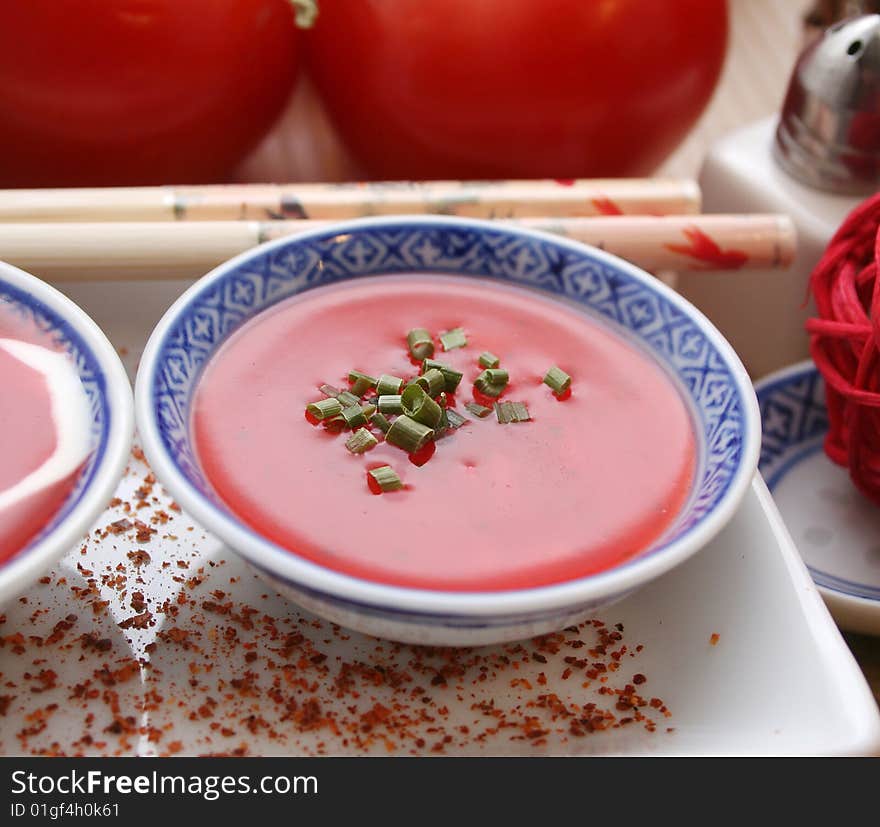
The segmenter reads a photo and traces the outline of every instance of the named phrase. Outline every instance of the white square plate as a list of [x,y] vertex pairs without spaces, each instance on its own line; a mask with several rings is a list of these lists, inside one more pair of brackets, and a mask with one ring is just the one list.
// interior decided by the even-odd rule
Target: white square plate
[[[0,633],[0,754],[52,753],[142,755],[228,753],[267,754],[624,755],[763,754],[852,755],[880,753],[880,716],[866,681],[842,639],[796,551],[763,481],[758,476],[734,519],[710,545],[684,565],[601,614],[602,629],[589,626],[536,642],[468,650],[422,650],[351,634],[308,616],[276,596],[229,551],[175,510],[159,485],[139,492],[149,470],[135,458],[117,493],[134,508],[115,505],[98,523],[87,543],[67,556],[49,579],[6,607]],[[126,304],[113,303],[98,285],[80,285],[69,291],[103,326],[133,368],[153,321],[180,286],[129,291]],[[136,526],[105,532],[110,522],[139,519],[157,532],[139,543]]]

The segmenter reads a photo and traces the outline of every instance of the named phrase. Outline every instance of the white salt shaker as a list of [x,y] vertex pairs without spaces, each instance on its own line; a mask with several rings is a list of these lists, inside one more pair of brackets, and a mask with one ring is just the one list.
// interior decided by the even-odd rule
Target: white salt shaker
[[731,133],[710,150],[699,175],[704,212],[745,213],[779,212],[790,215],[798,233],[797,255],[788,270],[681,274],[677,289],[704,311],[732,343],[754,378],[808,356],[808,340],[803,323],[814,311],[805,303],[810,273],[846,214],[880,186],[880,15],[864,15],[836,23],[802,52],[793,71],[781,113]]

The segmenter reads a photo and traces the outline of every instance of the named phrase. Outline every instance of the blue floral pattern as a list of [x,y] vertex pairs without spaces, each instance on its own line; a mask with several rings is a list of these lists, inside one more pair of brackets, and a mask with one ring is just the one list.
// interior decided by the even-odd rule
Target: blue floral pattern
[[[801,462],[821,451],[829,424],[825,395],[824,380],[812,362],[807,362],[776,377],[769,378],[757,384],[757,393],[763,426],[759,469],[772,493],[786,475]],[[807,564],[811,576],[816,584],[823,588],[864,599],[880,600],[880,588],[841,577]]]
[[828,427],[828,416],[825,401],[824,381],[816,369],[811,364],[794,375],[787,373],[783,378],[758,384],[758,398],[762,421],[762,437],[759,469],[772,490],[783,470],[792,448],[802,449],[807,443],[814,443],[826,434]]

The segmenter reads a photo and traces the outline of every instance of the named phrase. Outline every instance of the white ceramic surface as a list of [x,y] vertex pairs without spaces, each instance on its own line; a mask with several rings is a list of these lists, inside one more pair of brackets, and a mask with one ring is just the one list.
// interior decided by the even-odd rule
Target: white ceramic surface
[[[568,649],[482,680],[472,665],[457,683],[440,686],[415,673],[403,696],[386,683],[356,682],[359,697],[338,692],[341,661],[405,674],[417,651],[353,633],[343,635],[273,593],[217,540],[177,514],[147,546],[152,561],[137,569],[119,550],[131,545],[115,535],[89,543],[86,554],[70,553],[56,571],[67,583],[36,587],[27,592],[27,604],[11,603],[4,630],[45,634],[71,610],[79,614],[70,637],[88,632],[113,642],[108,652],[84,651],[80,645],[36,648],[33,656],[51,658],[58,685],[38,695],[21,692],[0,722],[0,754],[15,755],[47,748],[87,754],[200,755],[245,747],[248,754],[300,755],[429,754],[439,732],[454,735],[444,755],[880,755],[880,717],[868,687],[803,566],[763,483],[757,477],[734,519],[703,552],[624,601],[596,613],[610,628],[620,623],[630,648],[619,674],[584,688],[579,678],[564,680],[568,656],[587,657],[586,649]],[[482,740],[459,734],[462,725],[475,735],[488,721],[474,707],[490,702],[508,714],[552,693],[566,706],[594,704],[624,717],[601,689],[626,685],[635,673],[646,675],[643,695],[661,697],[671,713],[668,718],[645,709],[658,728],[653,733],[634,723],[573,739],[545,708],[530,712],[550,733],[538,743],[503,730]],[[322,711],[343,721],[366,714],[377,704],[414,719],[403,747],[393,738],[391,752],[382,739],[360,748],[348,734],[296,725],[265,691],[278,682],[282,645],[290,631],[304,636],[330,667],[323,678],[307,668],[293,674],[311,682],[309,691],[289,690],[292,697],[319,697]],[[103,731],[111,719],[103,698],[87,702],[71,698],[71,687],[90,683],[104,691],[96,677],[136,659],[146,662],[132,679],[113,685],[118,714],[130,717],[143,732],[161,732],[158,742],[138,733],[124,741]],[[109,601],[107,614],[95,617],[71,596],[71,587],[83,587],[89,573],[115,570],[121,557],[129,585],[123,592],[101,581],[99,598]],[[280,631],[277,639],[268,638],[259,622],[252,633],[203,608],[219,589],[234,607],[255,606]],[[121,630],[117,624],[132,616],[131,592],[137,587],[157,618],[154,627]],[[0,648],[0,674],[20,687],[33,660]],[[45,730],[24,740],[18,737],[33,709],[59,703]],[[510,652],[503,645],[458,651],[465,665],[478,656],[490,663]],[[136,463],[118,493],[130,501],[147,468]],[[164,615],[156,609],[182,592],[190,598],[177,615]],[[83,745],[84,720],[93,714],[96,743]],[[232,687],[252,680],[262,691],[244,697]],[[209,718],[195,713],[209,696],[215,700]],[[199,571],[205,579],[191,592],[183,582]],[[223,643],[228,628],[234,628],[240,643],[233,648]],[[424,696],[408,701],[410,688],[423,685]],[[449,662],[443,652],[425,656],[438,665]],[[251,733],[243,724],[252,716],[263,723]],[[118,508],[98,522],[99,526],[121,517]],[[175,643],[174,630],[186,630],[185,643]],[[46,610],[34,626],[29,619],[39,610]],[[217,726],[229,727],[234,735],[221,736]],[[539,647],[526,640],[527,653]]]
[[[172,518],[147,546],[152,562],[138,569],[124,552],[138,546],[124,537],[93,535],[84,555],[75,550],[56,568],[67,584],[38,585],[26,592],[27,604],[11,602],[3,632],[46,633],[71,611],[79,614],[71,636],[88,631],[113,643],[108,653],[84,652],[81,646],[36,647],[31,658],[0,648],[0,674],[17,683],[36,657],[51,656],[60,680],[57,687],[39,695],[23,692],[0,719],[0,754],[17,755],[56,744],[67,752],[81,735],[85,715],[97,713],[95,732],[104,743],[78,747],[83,753],[145,755],[169,753],[192,755],[229,749],[246,740],[252,753],[295,755],[315,752],[322,741],[327,754],[364,754],[362,750],[322,731],[309,732],[279,721],[279,712],[265,697],[238,699],[228,688],[250,668],[242,656],[230,657],[208,642],[223,639],[224,619],[205,613],[201,604],[219,589],[237,604],[251,604],[279,620],[281,634],[295,628],[323,649],[335,672],[315,689],[330,711],[357,703],[359,710],[390,698],[386,685],[368,689],[358,701],[336,698],[336,658],[360,658],[369,664],[407,663],[411,649],[376,651],[383,642],[354,634],[344,641],[273,593],[215,538],[171,511]],[[880,754],[878,711],[865,681],[803,566],[763,483],[756,478],[733,520],[701,554],[600,615],[610,626],[621,622],[629,645],[644,645],[615,684],[622,685],[635,671],[647,676],[646,694],[663,698],[671,713],[653,734],[633,725],[566,741],[555,735],[542,745],[500,734],[482,743],[457,738],[445,754],[662,755],[847,755]],[[184,285],[172,284],[70,285],[67,291],[103,325],[133,374],[149,331]],[[596,684],[584,689],[579,681],[564,681],[565,657],[585,650],[564,650],[544,664],[531,662],[515,674],[533,681],[533,693],[511,687],[511,672],[492,675],[466,695],[426,682],[426,710],[447,706],[450,721],[472,723],[474,702],[493,700],[509,709],[537,692],[556,692],[565,703],[609,705]],[[138,733],[124,747],[119,738],[102,732],[109,720],[105,705],[90,706],[71,699],[70,687],[94,679],[103,663],[115,668],[135,656],[149,662],[134,678],[114,687],[120,714],[131,716],[139,726],[169,727],[157,743]],[[157,614],[154,627],[123,630],[116,624],[132,616],[131,589],[139,588],[152,611],[186,590],[184,582],[203,566],[205,578],[179,616]],[[285,733],[279,738],[240,729],[240,704],[249,704]],[[72,589],[83,587],[90,573],[97,573],[97,599],[108,601],[107,614],[91,617],[91,609],[72,597]],[[45,730],[23,743],[19,735],[29,710],[58,702]],[[190,716],[191,681],[197,678],[218,703],[212,717]],[[278,659],[278,644],[258,638],[253,671],[266,689],[269,659]],[[126,501],[141,484],[147,468],[134,460],[117,493]],[[170,632],[176,628],[201,630],[194,648],[174,644]],[[121,565],[131,587],[121,592],[105,576]],[[235,737],[218,736],[211,724],[237,719]],[[413,733],[427,742],[415,752],[432,754],[427,723]],[[109,510],[95,523],[99,528],[125,515],[121,508]],[[156,488],[158,507],[167,508],[170,499]],[[474,650],[489,657],[502,650],[498,646]],[[144,692],[150,690],[152,709],[145,709]],[[547,687],[537,685],[540,671],[547,675]],[[388,754],[380,743],[371,752]]]

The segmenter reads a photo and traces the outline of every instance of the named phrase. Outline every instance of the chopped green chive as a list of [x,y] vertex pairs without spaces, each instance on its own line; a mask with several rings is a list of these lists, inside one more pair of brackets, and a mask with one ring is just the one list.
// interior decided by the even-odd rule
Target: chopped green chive
[[392,425],[382,412],[375,412],[370,419],[370,423],[386,434]]
[[433,429],[405,415],[401,415],[395,419],[386,435],[386,441],[401,448],[408,453],[414,453],[426,445],[434,436]]
[[435,440],[444,435],[449,428],[449,420],[446,408],[441,408],[441,416],[439,421],[435,428]]
[[464,404],[466,409],[480,419],[485,418],[492,410],[492,409],[475,402],[468,402]]
[[322,420],[322,424],[326,430],[332,433],[338,433],[346,429],[347,425],[345,420],[341,414],[334,417]]
[[404,412],[400,394],[382,395],[378,397],[378,410],[384,414],[401,414]]
[[[452,400],[446,395],[456,393],[464,374],[450,365],[434,359],[435,346],[430,332],[422,327],[408,331],[407,340],[410,355],[421,364],[421,375],[406,380],[392,374],[382,373],[375,377],[357,370],[348,373],[349,390],[341,390],[329,384],[320,384],[319,389],[326,398],[306,405],[311,421],[320,420],[325,428],[337,433],[350,428],[344,445],[351,454],[362,454],[372,449],[383,440],[409,453],[411,462],[421,466],[434,451],[431,440],[437,440],[468,423],[468,417],[451,407]],[[502,395],[510,381],[508,370],[500,368],[500,358],[490,351],[485,351],[477,357],[481,371],[474,381],[474,399],[464,404],[465,410],[475,418],[484,419],[494,411],[499,424],[528,422],[531,418],[526,402],[494,400]],[[368,485],[375,494],[405,488],[403,482],[390,465],[368,470]],[[558,397],[571,387],[571,376],[554,364],[542,379]],[[460,327],[440,333],[439,338],[444,351],[467,347],[468,341],[464,329]],[[478,403],[478,399],[492,407]]]
[[543,379],[544,384],[548,385],[552,390],[554,394],[559,395],[567,391],[571,384],[571,376],[555,365],[548,370]]
[[443,410],[439,404],[427,394],[423,388],[418,385],[413,385],[406,388],[401,397],[404,414],[408,417],[432,429],[436,429],[442,420]]
[[403,483],[398,475],[391,467],[386,465],[378,468],[372,469],[368,472],[369,476],[373,479],[382,493],[399,490],[403,488]]
[[403,383],[403,379],[389,374],[381,374],[378,378],[376,386],[378,395],[393,395],[400,394]]
[[431,335],[426,329],[420,328],[414,328],[409,331],[407,335],[407,342],[410,353],[414,359],[421,361],[434,355],[434,344]]
[[375,387],[375,384],[370,382],[369,377],[358,377],[351,386],[351,392],[356,396],[361,397],[369,390]]
[[521,402],[505,401],[494,404],[494,409],[499,423],[504,424],[530,421],[531,418],[527,406]]
[[348,379],[350,383],[354,383],[360,379],[368,380],[369,386],[374,387],[378,381],[377,378],[356,370],[351,370],[348,375]]
[[361,427],[367,424],[369,419],[375,411],[372,405],[365,405],[355,404],[342,410],[342,415],[348,426],[353,429]]
[[375,447],[378,443],[376,437],[365,428],[361,427],[353,433],[345,443],[345,447],[353,454],[361,454]]
[[342,405],[336,398],[327,398],[316,402],[308,404],[306,409],[308,414],[316,419],[321,420],[332,418],[339,415],[344,410]]
[[464,375],[447,364],[431,359],[424,359],[422,366],[423,374],[432,369],[438,370],[443,374],[445,382],[444,390],[451,393],[456,390]]
[[453,349],[465,347],[467,344],[467,339],[464,330],[459,327],[440,334],[439,338],[443,347],[444,351],[449,351]]
[[503,386],[509,383],[509,376],[508,371],[501,369],[485,369],[482,374],[489,383]]
[[447,420],[447,428],[457,429],[468,420],[452,408],[445,409],[445,413]]
[[507,371],[496,369],[485,369],[477,378],[474,383],[475,388],[485,396],[492,397],[498,397],[503,391],[507,384],[508,378]]
[[446,379],[442,371],[434,368],[431,368],[415,380],[415,384],[421,387],[429,396],[434,397],[444,390],[446,386]]
[[360,397],[349,391],[341,391],[337,397],[337,398],[341,405],[346,408],[360,403]]

